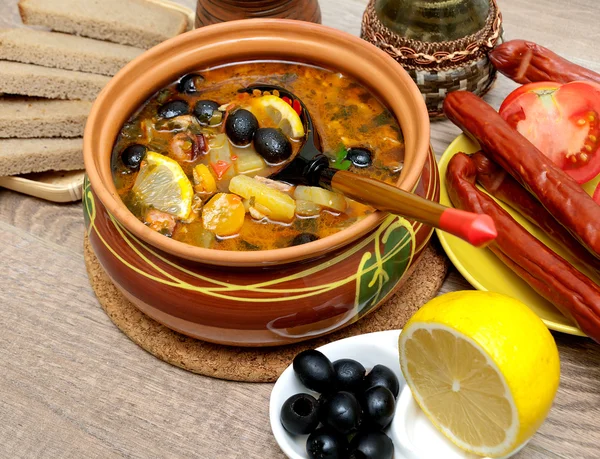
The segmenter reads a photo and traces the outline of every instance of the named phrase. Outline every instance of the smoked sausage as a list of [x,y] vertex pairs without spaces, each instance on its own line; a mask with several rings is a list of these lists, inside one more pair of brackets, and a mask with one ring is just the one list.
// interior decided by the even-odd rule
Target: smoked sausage
[[534,195],[550,214],[596,257],[600,259],[600,206],[584,191],[582,187],[556,165],[523,136],[510,126],[491,106],[474,94],[464,91],[455,91],[447,95],[444,102],[444,112],[448,118],[479,143],[484,153],[509,173],[530,192]]
[[541,229],[551,238],[563,246],[578,260],[600,273],[600,260],[594,257],[561,225],[551,215],[537,200],[510,175],[480,152],[469,155],[474,162],[477,172],[477,181],[488,193],[516,210],[529,221]]
[[477,171],[474,161],[467,155],[458,152],[449,162],[446,174],[446,184],[451,201],[455,207],[472,212],[487,214],[493,219],[499,235],[488,247],[497,256],[513,271],[530,285],[535,291],[553,304],[567,317],[573,320],[589,336],[600,343],[600,288],[595,282],[584,275],[538,240],[519,224],[490,197],[476,188],[475,183]]
[[525,84],[534,82],[547,81],[561,83],[568,83],[574,81],[589,81],[600,83],[600,74],[573,63],[563,58],[546,48],[535,43],[523,40],[511,40],[500,45],[489,53],[489,58],[496,69],[504,75],[518,83]]

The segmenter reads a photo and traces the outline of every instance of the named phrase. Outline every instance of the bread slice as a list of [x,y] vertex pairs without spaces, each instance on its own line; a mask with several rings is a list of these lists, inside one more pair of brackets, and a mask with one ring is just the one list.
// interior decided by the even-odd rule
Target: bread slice
[[103,87],[110,81],[110,77],[88,73],[78,72],[67,70],[49,68],[30,64],[26,64],[7,61],[0,61],[0,93],[41,97],[57,99],[71,99],[94,100]]
[[6,97],[0,99],[0,138],[70,137],[82,137],[86,120],[91,108],[92,103],[88,101],[74,101],[16,98]]
[[118,72],[122,67],[145,51],[143,49],[65,34],[22,28],[14,28],[12,29],[0,29],[0,59],[44,66],[112,76]]
[[51,170],[76,170],[84,168],[82,151],[83,143],[83,138],[67,139],[53,139],[41,138],[39,139],[6,139],[0,140],[0,176],[4,176]]
[[181,12],[144,0],[19,0],[19,8],[23,23],[30,25],[44,26],[54,30],[138,47],[147,49],[167,39],[186,31],[187,27],[187,17]]

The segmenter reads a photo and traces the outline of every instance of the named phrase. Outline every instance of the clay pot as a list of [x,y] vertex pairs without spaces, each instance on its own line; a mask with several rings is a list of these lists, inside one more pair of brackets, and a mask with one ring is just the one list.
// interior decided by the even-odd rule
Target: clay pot
[[244,19],[265,18],[280,18],[300,20],[317,23],[321,23],[321,13],[318,0],[197,0],[196,25],[197,28],[208,25],[221,22]]
[[122,125],[149,96],[186,73],[222,63],[265,59],[303,62],[338,70],[362,83],[388,107],[398,120],[405,138],[405,160],[398,187],[434,200],[439,199],[439,180],[435,160],[429,146],[429,122],[424,102],[417,88],[405,71],[387,54],[359,38],[334,29],[301,21],[264,19],[227,22],[202,28],[169,40],[138,57],[115,76],[97,98],[87,122],[84,140],[84,158],[88,178],[84,192],[85,211],[91,245],[102,266],[118,288],[143,312],[169,327],[190,336],[216,343],[255,346],[287,344],[325,334],[350,324],[374,309],[403,284],[430,237],[433,230],[422,224],[376,212],[350,227],[331,236],[298,247],[252,252],[232,252],[193,247],[160,235],[137,220],[120,200],[112,180],[110,161],[112,147]]

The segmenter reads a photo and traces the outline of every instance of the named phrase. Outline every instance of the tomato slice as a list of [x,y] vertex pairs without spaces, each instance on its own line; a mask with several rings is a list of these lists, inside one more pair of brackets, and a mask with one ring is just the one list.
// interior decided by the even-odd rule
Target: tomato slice
[[536,82],[534,83],[526,84],[519,87],[509,94],[505,99],[500,107],[499,112],[501,113],[506,110],[509,105],[513,102],[520,96],[527,93],[543,93],[549,91],[553,92],[562,86],[562,83],[548,82]]
[[600,85],[592,82],[573,82],[562,85],[558,83],[540,82],[522,86],[509,95],[500,108],[500,115],[512,126],[579,183],[585,183],[600,173]]
[[221,180],[226,171],[231,167],[231,164],[227,162],[222,160],[219,160],[214,163],[210,163],[210,165],[213,169],[216,175],[218,180]]

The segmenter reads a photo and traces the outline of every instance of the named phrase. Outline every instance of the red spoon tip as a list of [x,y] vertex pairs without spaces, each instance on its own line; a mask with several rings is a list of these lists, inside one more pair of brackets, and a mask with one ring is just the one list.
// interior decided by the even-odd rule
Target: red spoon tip
[[489,215],[481,214],[473,220],[471,227],[471,231],[469,235],[469,242],[477,247],[482,247],[487,245],[494,240],[495,240],[498,234],[493,220]]
[[482,247],[488,244],[497,237],[497,231],[493,220],[489,215],[483,214],[478,214],[457,209],[447,208],[440,216],[439,226],[442,230],[454,235],[464,240],[477,247]]

